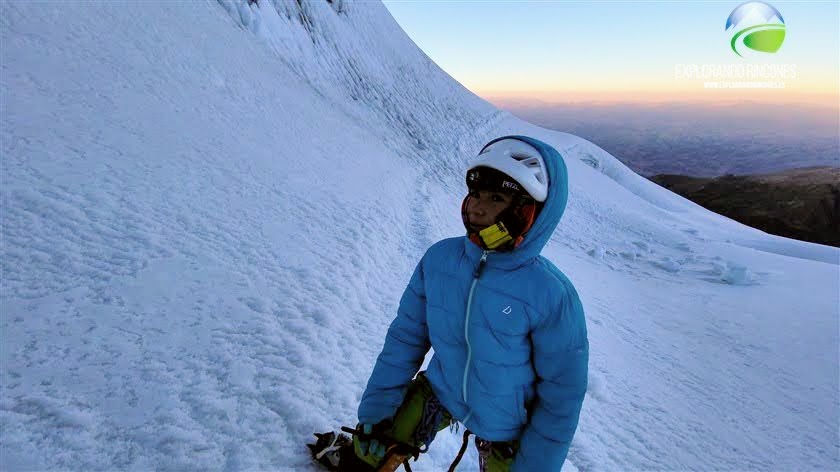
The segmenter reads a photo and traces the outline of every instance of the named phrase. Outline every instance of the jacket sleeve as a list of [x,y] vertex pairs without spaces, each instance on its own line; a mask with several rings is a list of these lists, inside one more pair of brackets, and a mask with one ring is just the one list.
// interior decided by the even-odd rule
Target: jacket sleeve
[[397,316],[392,322],[388,330],[383,348],[377,360],[358,409],[359,423],[375,424],[387,418],[392,418],[403,400],[407,386],[419,369],[430,346],[430,342],[426,320],[426,300],[424,282],[423,259],[418,264],[400,300]]
[[520,439],[520,448],[511,471],[559,471],[562,467],[578,424],[579,416],[587,386],[589,348],[583,309],[577,293],[571,283],[566,280],[565,293],[558,307],[535,326],[531,333],[533,366],[537,375],[536,396],[531,406],[531,417]]

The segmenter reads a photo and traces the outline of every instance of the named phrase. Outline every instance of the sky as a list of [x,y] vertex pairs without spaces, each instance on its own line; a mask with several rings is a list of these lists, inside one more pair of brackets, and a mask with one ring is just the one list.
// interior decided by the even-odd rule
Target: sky
[[[729,46],[735,29],[725,30],[726,20],[741,1],[653,2],[421,1],[384,0],[385,5],[407,34],[431,59],[462,84],[484,98],[502,100],[654,102],[658,100],[721,101],[755,100],[765,102],[837,104],[840,73],[840,8],[836,1],[771,2],[784,18],[786,37],[776,54],[758,53],[737,56]],[[736,81],[784,83],[784,88],[705,88],[703,79],[687,77],[683,65],[755,66],[762,65],[787,65],[784,79],[749,78]],[[728,78],[711,82],[734,82]]]
[[[569,198],[563,220],[542,253],[572,280],[585,307],[590,343],[589,388],[565,470],[838,470],[838,262],[839,249],[771,236],[711,213],[633,173],[605,151],[579,137],[543,129],[496,110],[455,85],[398,34],[382,5],[337,15],[326,2],[311,2],[305,26],[298,2],[240,2],[103,2],[93,5],[54,1],[48,9],[28,1],[0,1],[0,206],[0,471],[168,470],[317,472],[305,447],[314,432],[355,424],[358,402],[412,271],[430,244],[447,237],[462,237],[463,165],[487,139],[504,134],[528,134],[555,146],[565,158],[569,174]],[[444,431],[413,470],[444,471],[460,447],[460,435]],[[459,471],[477,470],[475,447],[470,447]],[[481,282],[476,293],[477,314],[488,315]],[[386,38],[389,47],[364,47]]]

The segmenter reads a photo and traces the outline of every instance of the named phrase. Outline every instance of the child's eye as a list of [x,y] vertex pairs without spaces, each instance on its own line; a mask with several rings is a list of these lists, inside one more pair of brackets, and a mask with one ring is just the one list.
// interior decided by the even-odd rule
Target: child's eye
[[472,198],[478,198],[479,196],[479,192],[474,190],[468,192],[468,196]]
[[498,195],[493,195],[492,198],[493,201],[498,203],[503,202],[504,202],[504,198]]

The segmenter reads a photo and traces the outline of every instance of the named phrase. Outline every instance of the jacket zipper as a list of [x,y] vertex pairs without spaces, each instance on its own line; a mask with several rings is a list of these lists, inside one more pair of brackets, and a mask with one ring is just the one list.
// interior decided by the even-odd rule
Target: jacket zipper
[[[465,366],[462,387],[462,398],[466,406],[468,397],[467,391],[468,373],[471,362],[472,352],[469,337],[469,326],[472,302],[475,289],[488,255],[488,251],[483,251],[481,258],[474,272],[472,281],[468,297],[465,321],[465,339],[467,346],[467,360]],[[464,422],[468,421],[472,414],[471,409],[466,417],[461,421]]]

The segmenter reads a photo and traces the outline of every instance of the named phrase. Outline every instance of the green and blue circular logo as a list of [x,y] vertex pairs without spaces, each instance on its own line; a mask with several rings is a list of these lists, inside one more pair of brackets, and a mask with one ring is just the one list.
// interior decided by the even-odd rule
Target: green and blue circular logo
[[725,32],[732,29],[731,48],[738,55],[742,57],[747,50],[756,51],[762,53],[774,53],[779,50],[785,38],[786,27],[781,13],[774,7],[767,3],[759,1],[749,1],[741,4],[732,11],[726,22]]

